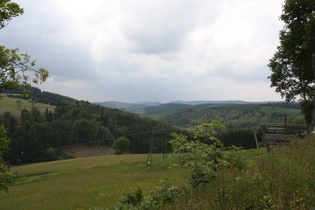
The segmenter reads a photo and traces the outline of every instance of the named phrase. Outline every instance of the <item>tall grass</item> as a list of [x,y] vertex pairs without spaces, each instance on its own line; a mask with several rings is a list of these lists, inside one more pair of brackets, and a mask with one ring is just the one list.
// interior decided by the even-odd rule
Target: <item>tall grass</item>
[[193,191],[177,203],[169,208],[172,209],[310,209],[315,206],[315,137],[310,137],[305,140],[297,140],[286,146],[281,146],[267,155],[260,158],[256,161],[250,163],[249,166],[241,170],[232,166],[228,168],[221,169],[216,180],[206,187],[197,191]]

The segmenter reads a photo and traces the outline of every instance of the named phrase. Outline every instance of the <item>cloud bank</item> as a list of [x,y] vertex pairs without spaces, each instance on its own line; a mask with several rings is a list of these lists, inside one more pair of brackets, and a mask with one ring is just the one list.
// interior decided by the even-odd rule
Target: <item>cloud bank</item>
[[283,2],[279,0],[223,0],[219,1],[209,0],[174,0],[170,1],[136,0],[129,1],[117,0],[93,0],[89,2],[78,0],[56,0],[44,1],[36,0],[24,1],[16,1],[25,11],[24,15],[13,19],[7,27],[0,31],[2,44],[11,48],[20,48],[20,52],[27,53],[37,60],[37,66],[47,68],[51,75],[47,82],[38,87],[43,90],[61,94],[82,100],[97,101],[119,100],[128,102],[145,101],[156,101],[167,102],[177,100],[237,100],[260,101],[281,100],[280,96],[271,89],[267,76],[271,73],[267,66],[269,60],[273,55],[278,44],[278,34],[283,24],[278,20]]

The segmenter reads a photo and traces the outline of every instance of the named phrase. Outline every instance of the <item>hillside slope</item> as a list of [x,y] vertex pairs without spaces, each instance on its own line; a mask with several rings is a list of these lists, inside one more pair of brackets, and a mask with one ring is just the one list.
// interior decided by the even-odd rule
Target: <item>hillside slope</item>
[[[140,117],[139,115],[115,109],[93,104],[86,101],[80,101],[65,97],[53,94],[58,97],[44,97],[52,95],[42,92],[41,97],[46,98],[48,103],[52,102],[58,105],[52,110],[46,110],[42,112],[35,107],[28,109],[20,110],[21,119],[17,121],[17,115],[7,112],[0,116],[0,123],[4,124],[8,130],[9,136],[11,140],[10,162],[16,164],[46,161],[68,158],[60,152],[60,148],[67,146],[82,145],[86,144],[93,145],[111,146],[115,139],[122,136],[127,137],[130,141],[130,153],[147,153],[150,139],[154,138],[154,152],[163,152],[165,147],[164,145],[171,137],[169,133],[173,131],[179,131],[176,128],[150,118]],[[34,94],[32,99],[38,101]],[[13,101],[21,99],[14,98]]]

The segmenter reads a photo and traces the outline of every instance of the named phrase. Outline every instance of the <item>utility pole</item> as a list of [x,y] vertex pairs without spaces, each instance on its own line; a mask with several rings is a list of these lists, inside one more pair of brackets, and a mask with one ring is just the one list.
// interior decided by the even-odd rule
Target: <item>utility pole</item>
[[147,167],[151,167],[152,161],[153,145],[152,147],[153,143],[153,136],[150,140],[149,145],[149,149],[147,159]]
[[152,161],[153,145],[154,127],[152,130],[152,135],[149,141],[148,148],[147,164],[147,167],[151,167]]
[[254,130],[255,141],[256,143],[256,147],[258,150],[259,146],[258,143],[256,130]]
[[165,126],[163,130],[164,132],[164,145],[163,156],[163,160],[166,159],[167,159],[168,147],[167,143],[168,144],[166,137],[166,128]]

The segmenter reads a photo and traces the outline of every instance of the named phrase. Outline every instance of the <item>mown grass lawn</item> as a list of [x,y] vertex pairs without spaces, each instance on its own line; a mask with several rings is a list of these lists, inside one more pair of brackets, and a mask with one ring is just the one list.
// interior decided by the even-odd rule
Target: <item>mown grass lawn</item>
[[173,158],[163,160],[162,155],[154,155],[153,160],[152,167],[146,168],[146,154],[137,155],[105,156],[75,159],[42,163],[32,164],[14,167],[10,168],[14,174],[17,171],[18,175],[10,188],[10,193],[0,192],[0,209],[109,209],[122,199],[128,193],[132,193],[139,188],[143,189],[144,194],[149,193],[151,190],[160,185],[160,181],[163,180],[173,185],[182,186],[186,184],[189,176],[188,170],[173,166]]

